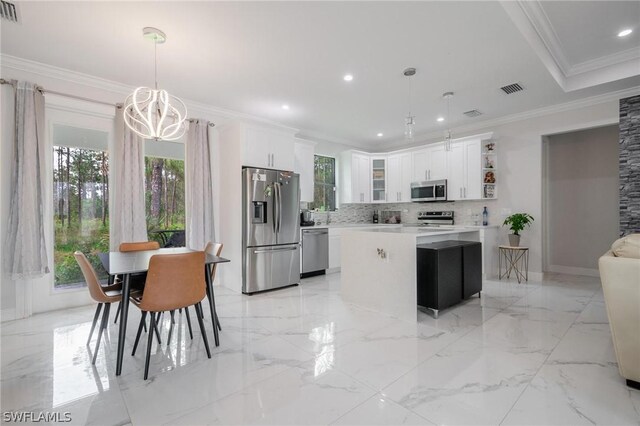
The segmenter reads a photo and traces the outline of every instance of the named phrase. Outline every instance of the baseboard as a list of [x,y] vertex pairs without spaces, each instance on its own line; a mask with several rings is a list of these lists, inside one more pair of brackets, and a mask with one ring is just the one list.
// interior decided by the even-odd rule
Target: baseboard
[[597,269],[586,268],[565,266],[557,265],[548,265],[548,272],[559,273],[563,274],[578,275],[586,276],[599,277],[599,270]]
[[0,310],[0,322],[2,322],[11,321],[16,319],[16,312],[15,308],[8,308]]

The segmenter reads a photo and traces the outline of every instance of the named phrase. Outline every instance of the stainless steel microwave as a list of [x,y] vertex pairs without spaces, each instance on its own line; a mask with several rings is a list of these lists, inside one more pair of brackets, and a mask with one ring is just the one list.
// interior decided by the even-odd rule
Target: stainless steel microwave
[[422,202],[445,201],[447,200],[447,180],[437,180],[435,181],[426,181],[414,182],[410,184],[411,194],[411,202]]

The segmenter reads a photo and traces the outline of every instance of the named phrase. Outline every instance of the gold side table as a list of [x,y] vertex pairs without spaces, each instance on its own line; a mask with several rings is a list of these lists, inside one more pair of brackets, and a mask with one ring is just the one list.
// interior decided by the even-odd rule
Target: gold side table
[[[529,247],[515,247],[503,245],[499,245],[499,280],[504,277],[509,278],[513,271],[519,283],[523,280],[528,281]],[[502,267],[504,262],[505,270],[503,274]]]

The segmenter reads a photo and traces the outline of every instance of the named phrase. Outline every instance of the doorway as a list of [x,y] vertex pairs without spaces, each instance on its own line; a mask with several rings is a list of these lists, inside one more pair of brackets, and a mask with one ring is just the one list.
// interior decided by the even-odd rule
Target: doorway
[[544,224],[543,249],[543,271],[550,272],[594,276],[598,276],[598,258],[607,251],[614,240],[618,238],[619,222],[619,188],[618,149],[619,131],[618,124],[558,134],[543,136],[543,220]]

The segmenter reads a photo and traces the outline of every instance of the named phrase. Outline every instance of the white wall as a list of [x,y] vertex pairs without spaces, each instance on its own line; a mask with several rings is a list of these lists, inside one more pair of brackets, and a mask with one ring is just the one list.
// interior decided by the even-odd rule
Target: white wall
[[615,125],[548,136],[545,145],[545,220],[547,225],[545,270],[552,272],[573,273],[598,276],[598,258],[609,249],[610,245],[619,236],[619,127]]

